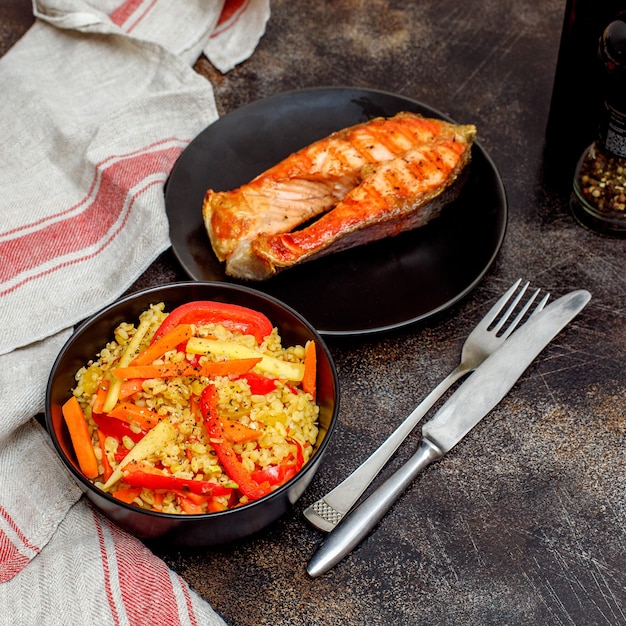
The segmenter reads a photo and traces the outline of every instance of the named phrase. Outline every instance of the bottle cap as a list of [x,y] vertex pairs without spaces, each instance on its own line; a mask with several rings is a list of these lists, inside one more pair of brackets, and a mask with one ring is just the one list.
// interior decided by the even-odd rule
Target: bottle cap
[[607,26],[601,38],[599,51],[601,60],[609,72],[619,69],[626,70],[626,13],[621,15]]

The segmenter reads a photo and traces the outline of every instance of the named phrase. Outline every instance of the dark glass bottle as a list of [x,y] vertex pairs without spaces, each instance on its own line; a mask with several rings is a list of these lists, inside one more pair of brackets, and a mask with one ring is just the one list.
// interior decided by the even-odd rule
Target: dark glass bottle
[[600,87],[604,105],[600,109],[599,124],[595,141],[585,149],[576,167],[570,204],[573,214],[580,223],[593,230],[604,234],[626,237],[626,11],[608,25],[601,36],[598,49],[599,70],[601,78]]
[[579,155],[594,139],[597,133],[598,115],[602,102],[600,86],[600,73],[596,70],[598,41],[606,25],[619,13],[626,10],[626,0],[566,0],[548,121],[546,129],[545,164],[549,182],[564,194],[569,194],[573,175]]

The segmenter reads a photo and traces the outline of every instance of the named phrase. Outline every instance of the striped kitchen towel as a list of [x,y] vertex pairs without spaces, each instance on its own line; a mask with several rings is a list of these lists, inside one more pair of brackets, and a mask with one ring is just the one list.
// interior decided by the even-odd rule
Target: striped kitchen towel
[[[202,52],[223,73],[251,55],[262,36],[271,11],[267,0],[32,0],[36,23],[0,60],[0,137],[0,326],[0,522],[0,624],[222,623],[218,616],[154,555],[94,513],[57,459],[47,436],[33,417],[42,411],[46,381],[55,357],[74,325],[119,297],[170,244],[162,189],[174,162],[191,140],[218,116],[211,84],[192,69]],[[159,608],[166,622],[150,619],[150,611]]]

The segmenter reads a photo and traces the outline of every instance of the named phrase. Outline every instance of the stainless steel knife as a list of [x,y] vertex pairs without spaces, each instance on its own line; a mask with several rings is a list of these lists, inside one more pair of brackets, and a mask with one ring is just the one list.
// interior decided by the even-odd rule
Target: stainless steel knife
[[449,451],[500,402],[530,364],[550,342],[589,302],[591,295],[586,290],[577,290],[558,299],[528,321],[519,329],[474,372],[422,428],[422,441],[415,454],[333,530],[329,534],[309,563],[307,571],[311,577],[317,577],[330,569],[357,546],[364,537],[371,531],[420,471]]

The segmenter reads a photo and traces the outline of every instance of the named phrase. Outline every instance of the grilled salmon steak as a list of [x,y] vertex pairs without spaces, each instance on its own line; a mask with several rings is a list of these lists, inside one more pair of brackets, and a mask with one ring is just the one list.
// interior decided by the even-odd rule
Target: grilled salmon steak
[[264,280],[281,270],[317,257],[396,234],[422,225],[439,214],[443,206],[452,199],[459,175],[469,161],[476,128],[472,126],[461,126],[411,113],[401,113],[391,118],[379,118],[337,132],[294,153],[247,184],[232,191],[221,192],[207,191],[203,207],[203,218],[214,252],[220,261],[226,261],[226,271],[230,276],[251,280]]

